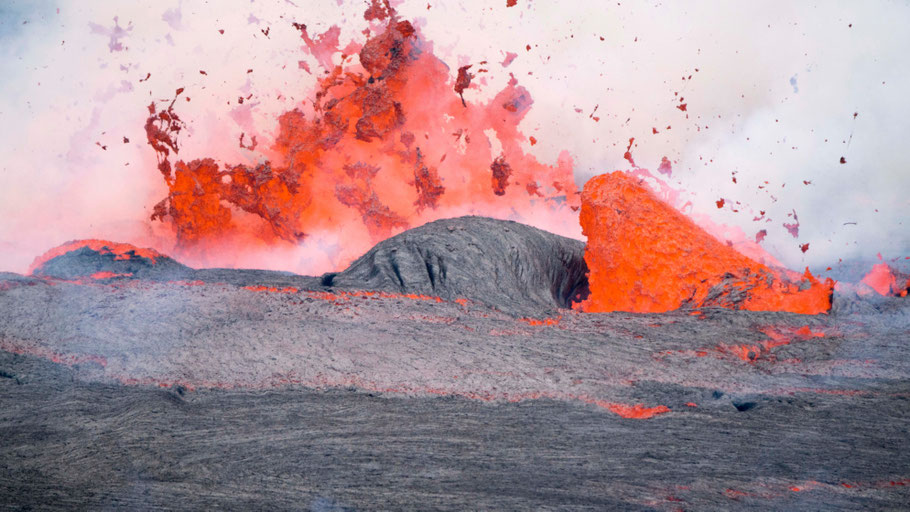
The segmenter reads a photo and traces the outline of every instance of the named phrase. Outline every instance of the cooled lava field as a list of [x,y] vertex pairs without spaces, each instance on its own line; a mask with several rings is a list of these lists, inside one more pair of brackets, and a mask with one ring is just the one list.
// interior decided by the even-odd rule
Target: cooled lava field
[[906,298],[835,290],[829,313],[812,315],[692,306],[662,313],[583,313],[577,306],[590,295],[584,243],[513,222],[465,216],[433,222],[381,242],[342,272],[313,277],[271,271],[191,268],[155,251],[102,241],[73,242],[40,257],[29,275],[0,275],[0,509],[153,509],[320,510],[431,509],[813,510],[902,509],[910,502],[910,307]]

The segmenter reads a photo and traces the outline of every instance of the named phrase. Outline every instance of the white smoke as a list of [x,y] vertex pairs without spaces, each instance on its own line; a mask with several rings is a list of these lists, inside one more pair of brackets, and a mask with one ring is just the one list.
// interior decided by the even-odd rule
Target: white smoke
[[[816,6],[792,2],[528,2],[430,2],[400,2],[401,16],[415,21],[454,75],[458,65],[488,61],[465,96],[468,100],[492,97],[513,74],[536,101],[521,128],[540,142],[526,149],[551,164],[563,148],[574,154],[579,185],[594,174],[630,167],[622,157],[630,137],[635,163],[655,171],[663,155],[673,162],[672,182],[688,192],[693,213],[741,227],[748,237],[766,228],[765,248],[789,266],[823,265],[840,257],[907,255],[910,239],[904,222],[910,201],[910,173],[903,166],[901,141],[910,124],[910,61],[904,56],[910,45],[910,6],[902,1],[828,2]],[[167,253],[172,239],[163,225],[147,221],[152,206],[166,194],[142,128],[150,101],[172,98],[176,87],[186,87],[177,110],[189,124],[181,155],[191,158],[211,155],[230,162],[249,161],[255,154],[238,148],[239,134],[257,135],[262,150],[276,129],[275,115],[306,101],[316,78],[297,65],[303,60],[315,75],[323,72],[315,60],[300,49],[303,43],[291,22],[306,23],[311,35],[340,24],[342,42],[363,38],[365,2],[252,2],[248,1],[40,2],[7,0],[0,8],[0,148],[0,270],[24,271],[34,256],[67,239],[94,237],[148,243]],[[799,238],[793,238],[782,225],[794,209],[800,220]],[[519,55],[506,69],[500,65],[508,51]],[[773,222],[751,221],[762,209]],[[811,244],[805,255],[797,245]],[[714,204],[724,197],[724,210]]]

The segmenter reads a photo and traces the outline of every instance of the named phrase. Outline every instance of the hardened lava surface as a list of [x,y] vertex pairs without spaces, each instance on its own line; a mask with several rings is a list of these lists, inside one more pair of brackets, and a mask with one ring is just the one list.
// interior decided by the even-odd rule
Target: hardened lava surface
[[[311,277],[274,272],[192,269],[127,247],[78,249],[43,261],[34,276],[0,274],[0,508],[365,510],[382,509],[611,509],[634,510],[741,509],[831,510],[898,509],[910,501],[910,379],[910,310],[904,298],[835,293],[831,314],[809,315],[707,308],[655,314],[581,313],[566,307],[586,283],[565,276],[584,262],[582,244],[510,223],[470,217],[437,222],[392,238],[339,274]],[[157,261],[165,261],[172,270],[152,272]]]

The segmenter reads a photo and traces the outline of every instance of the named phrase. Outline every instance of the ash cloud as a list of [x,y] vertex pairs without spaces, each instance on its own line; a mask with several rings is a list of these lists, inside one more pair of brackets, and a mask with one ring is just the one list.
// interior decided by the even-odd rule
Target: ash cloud
[[[403,18],[415,21],[454,76],[459,66],[487,60],[489,70],[464,91],[466,101],[484,100],[497,93],[513,74],[535,100],[520,128],[538,142],[524,148],[544,163],[554,164],[563,148],[572,152],[579,187],[592,175],[630,167],[622,155],[631,136],[635,162],[656,172],[664,155],[674,164],[670,183],[685,191],[680,202],[691,201],[689,212],[740,228],[748,239],[767,229],[764,247],[788,266],[823,265],[843,257],[904,256],[910,249],[905,225],[910,175],[904,168],[901,143],[910,113],[910,65],[902,54],[910,44],[910,6],[889,2],[837,2],[818,7],[786,2],[735,4],[703,1],[672,5],[650,3],[564,6],[522,3],[510,8],[478,2],[434,4],[407,1],[397,6]],[[205,7],[175,0],[151,3],[94,2],[87,4],[6,2],[2,9],[0,64],[6,78],[0,85],[0,148],[3,154],[0,181],[0,269],[22,272],[37,254],[64,241],[79,238],[107,238],[171,250],[174,234],[148,221],[151,208],[165,192],[142,132],[148,102],[170,98],[177,87],[187,87],[179,112],[189,122],[181,153],[254,164],[260,156],[235,144],[240,132],[266,142],[274,135],[276,115],[306,103],[316,79],[297,65],[300,60],[322,73],[317,61],[300,49],[302,42],[289,21],[306,22],[314,34],[339,24],[342,40],[363,39],[362,2],[265,6],[238,0]],[[792,238],[783,225],[793,209],[800,216],[799,238]],[[111,51],[112,36],[98,33],[93,26],[116,30],[121,51]],[[714,202],[723,197],[731,207],[718,210]],[[513,52],[518,55],[506,68],[499,64]]]

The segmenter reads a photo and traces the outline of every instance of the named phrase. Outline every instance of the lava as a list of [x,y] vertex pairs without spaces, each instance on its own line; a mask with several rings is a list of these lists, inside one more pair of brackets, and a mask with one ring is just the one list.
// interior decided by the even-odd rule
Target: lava
[[[416,27],[401,19],[388,3],[373,2],[365,19],[385,23],[360,46],[352,43],[340,50],[336,28],[311,39],[304,25],[296,24],[308,49],[326,69],[309,103],[278,116],[278,134],[255,164],[222,165],[210,158],[176,161],[183,124],[171,100],[158,109],[152,103],[146,127],[149,143],[155,151],[169,193],[154,209],[152,218],[173,226],[179,256],[188,261],[206,261],[206,256],[229,246],[235,251],[297,246],[314,234],[331,233],[345,225],[345,235],[332,244],[317,244],[336,269],[349,262],[374,244],[399,231],[440,218],[467,213],[534,222],[577,236],[578,191],[574,181],[571,159],[565,151],[554,166],[544,165],[522,150],[528,138],[517,129],[533,103],[529,93],[514,78],[487,103],[473,103],[464,98],[465,89],[472,88],[470,66],[461,66],[453,82],[449,67],[434,55]],[[359,57],[333,66],[331,57],[339,52]]]
[[[141,258],[153,264],[159,259],[165,257],[156,250],[149,248],[140,248],[130,244],[93,239],[70,241],[49,250],[34,260],[27,273],[32,276],[36,271],[40,272],[40,268],[49,261],[57,257],[82,248],[87,248],[102,254],[114,254],[114,260],[128,260]],[[91,276],[96,279],[106,278]],[[111,275],[106,277],[115,277]]]
[[776,361],[772,349],[782,346],[789,345],[797,341],[801,342],[810,340],[814,338],[822,338],[826,336],[825,331],[814,331],[807,325],[796,329],[785,326],[776,327],[769,326],[757,329],[769,338],[750,344],[728,344],[722,343],[712,347],[693,350],[687,350],[665,351],[654,356],[659,359],[664,356],[679,355],[694,357],[705,357],[712,356],[718,359],[729,359],[740,360],[751,364],[763,360]]
[[910,288],[910,278],[907,278],[902,287],[899,283],[899,277],[893,269],[885,263],[880,263],[873,266],[871,270],[862,278],[861,283],[867,285],[881,295],[886,296],[890,295],[906,297]]
[[518,319],[522,322],[526,323],[531,326],[558,326],[561,320],[562,320],[562,316],[559,316],[555,318],[536,319],[530,318],[524,318]]
[[30,355],[45,358],[55,363],[70,366],[92,363],[96,364],[102,367],[107,367],[108,362],[105,357],[93,354],[68,354],[55,351],[44,347],[31,345],[24,343],[17,343],[6,339],[0,338],[0,350],[21,355]]
[[91,278],[96,280],[111,279],[121,277],[130,277],[134,274],[130,273],[117,273],[109,271],[101,271],[95,273],[90,276]]
[[802,277],[791,271],[772,268],[748,258],[715,239],[685,216],[659,199],[636,179],[618,171],[593,178],[584,186],[580,219],[584,235],[589,239],[584,254],[589,269],[590,297],[582,304],[582,310],[590,312],[626,311],[633,312],[664,312],[686,307],[718,306],[727,308],[763,311],[783,311],[807,314],[825,313],[829,310],[834,283],[830,278],[821,283],[807,271]]

